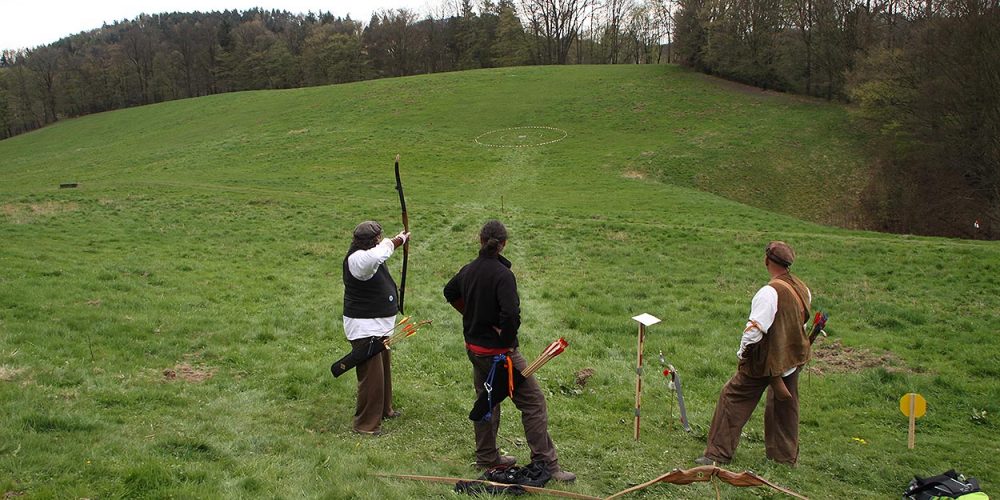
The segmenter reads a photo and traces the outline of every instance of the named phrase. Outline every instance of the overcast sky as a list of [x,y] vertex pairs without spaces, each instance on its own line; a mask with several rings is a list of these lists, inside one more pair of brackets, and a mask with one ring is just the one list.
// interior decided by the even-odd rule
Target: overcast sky
[[0,49],[30,48],[51,43],[67,36],[125,19],[133,19],[142,13],[178,12],[240,10],[256,7],[285,10],[294,13],[317,12],[321,10],[342,17],[350,14],[351,18],[367,23],[374,10],[397,8],[407,8],[423,14],[445,3],[441,0],[258,0],[21,0],[0,0]]

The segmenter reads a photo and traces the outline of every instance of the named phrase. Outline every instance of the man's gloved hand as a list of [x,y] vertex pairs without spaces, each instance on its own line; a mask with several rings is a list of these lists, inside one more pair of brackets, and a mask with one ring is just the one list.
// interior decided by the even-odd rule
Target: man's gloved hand
[[410,239],[411,233],[404,230],[392,238],[395,248],[397,248],[403,245]]

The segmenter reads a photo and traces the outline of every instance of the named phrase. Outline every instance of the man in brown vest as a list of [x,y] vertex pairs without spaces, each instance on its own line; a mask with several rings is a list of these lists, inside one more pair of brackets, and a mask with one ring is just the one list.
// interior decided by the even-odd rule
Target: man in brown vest
[[765,390],[771,385],[766,401],[764,424],[765,447],[768,458],[778,462],[794,465],[798,457],[798,424],[799,420],[797,382],[799,368],[810,358],[810,345],[805,326],[811,306],[811,294],[807,286],[788,271],[795,258],[795,252],[784,242],[774,241],[766,246],[764,263],[772,280],[753,297],[751,312],[737,353],[739,364],[737,372],[722,389],[711,425],[706,450],[695,462],[702,465],[725,464],[731,461],[738,445],[742,429],[751,416]]

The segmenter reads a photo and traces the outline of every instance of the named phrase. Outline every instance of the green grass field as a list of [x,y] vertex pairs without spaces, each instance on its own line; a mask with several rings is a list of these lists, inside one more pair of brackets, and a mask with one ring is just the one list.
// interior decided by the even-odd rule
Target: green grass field
[[[458,318],[441,296],[442,285],[477,251],[476,231],[486,219],[501,218],[512,233],[506,252],[518,277],[523,308],[522,349],[529,360],[560,335],[571,347],[537,373],[549,398],[550,428],[564,467],[580,477],[570,490],[605,496],[691,462],[701,453],[719,389],[735,369],[735,351],[753,292],[766,281],[761,252],[770,239],[786,239],[800,254],[794,270],[813,288],[814,306],[832,314],[828,332],[801,383],[801,459],[794,469],[764,459],[762,407],[750,422],[733,465],[814,498],[897,498],[913,475],[935,475],[951,467],[980,479],[987,492],[999,495],[1000,345],[995,327],[1000,305],[1000,247],[996,243],[876,234],[816,224],[849,222],[866,174],[859,141],[843,107],[779,95],[745,92],[670,66],[574,66],[500,69],[375,81],[331,87],[219,95],[89,116],[0,142],[0,485],[5,495],[30,498],[213,497],[328,498],[461,498],[446,486],[381,479],[380,472],[473,477],[472,424],[465,418],[474,396]],[[332,379],[328,365],[348,350],[341,326],[341,262],[355,223],[374,217],[390,232],[402,228],[391,160],[399,152],[413,238],[406,295],[407,312],[435,323],[394,350],[394,398],[404,417],[387,422],[381,438],[360,437],[349,431],[355,396],[354,375]],[[642,440],[632,439],[636,326],[630,318],[645,311],[661,318],[646,338]],[[659,368],[659,350],[681,371],[693,433],[685,434]],[[907,450],[907,423],[897,401],[912,390],[928,399],[928,413],[917,422],[916,449]],[[689,486],[659,485],[629,498],[709,498],[714,487],[702,483]],[[529,457],[516,411],[508,405],[500,439],[523,463]],[[781,498],[769,491],[721,486],[723,498]],[[574,385],[575,373],[586,367],[596,371],[584,388]]]

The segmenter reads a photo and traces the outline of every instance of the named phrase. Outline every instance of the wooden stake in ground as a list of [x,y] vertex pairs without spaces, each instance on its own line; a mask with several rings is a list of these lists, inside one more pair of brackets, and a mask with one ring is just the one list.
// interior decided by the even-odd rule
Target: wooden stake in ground
[[920,394],[914,393],[907,393],[900,399],[900,411],[909,418],[908,435],[908,449],[913,449],[915,446],[915,420],[923,416],[926,411],[926,400]]
[[661,320],[647,313],[644,313],[631,318],[639,323],[638,332],[636,379],[635,409],[634,424],[634,438],[638,442],[640,434],[640,413],[641,405],[642,373],[643,347],[646,327],[660,322]]

